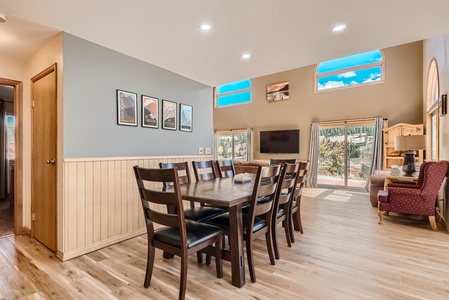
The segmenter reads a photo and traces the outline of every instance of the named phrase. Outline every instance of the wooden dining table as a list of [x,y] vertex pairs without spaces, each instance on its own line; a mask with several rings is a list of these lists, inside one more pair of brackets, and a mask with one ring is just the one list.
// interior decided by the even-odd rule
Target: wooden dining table
[[233,177],[219,178],[205,181],[193,182],[181,185],[181,191],[183,199],[217,206],[229,208],[230,228],[230,234],[229,239],[230,247],[230,251],[223,251],[223,259],[231,261],[232,284],[237,287],[242,287],[245,283],[245,266],[243,240],[242,205],[250,200],[254,185],[255,175],[251,174],[251,182],[245,183],[235,183]]

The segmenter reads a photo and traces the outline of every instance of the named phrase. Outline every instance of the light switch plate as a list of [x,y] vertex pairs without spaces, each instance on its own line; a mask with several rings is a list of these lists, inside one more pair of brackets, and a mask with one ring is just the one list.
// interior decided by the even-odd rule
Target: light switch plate
[[200,147],[199,149],[198,147],[198,154],[202,154],[200,155],[204,154],[204,148]]
[[210,155],[211,153],[211,148],[210,147],[206,147],[205,149],[205,153],[206,155]]

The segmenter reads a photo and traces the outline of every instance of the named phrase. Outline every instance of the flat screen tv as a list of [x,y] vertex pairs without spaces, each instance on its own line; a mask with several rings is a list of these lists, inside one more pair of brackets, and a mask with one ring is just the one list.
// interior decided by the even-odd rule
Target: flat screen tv
[[288,154],[299,154],[299,143],[300,129],[293,129],[291,130],[286,130],[264,131],[260,131],[260,153],[264,153],[281,154],[283,153]]

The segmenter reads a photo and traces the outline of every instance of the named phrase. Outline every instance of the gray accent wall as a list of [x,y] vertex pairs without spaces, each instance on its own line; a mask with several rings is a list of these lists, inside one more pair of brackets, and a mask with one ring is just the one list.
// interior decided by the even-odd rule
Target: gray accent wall
[[[162,156],[197,155],[199,147],[213,147],[213,88],[166,70],[64,32],[63,61],[63,114],[64,158],[124,157],[135,156]],[[141,127],[141,94],[158,98],[160,107],[159,112],[161,118],[162,99],[167,99],[178,103],[178,122],[179,120],[179,102],[193,106],[193,132],[178,131],[163,130],[159,120],[159,129]],[[117,106],[116,89],[137,93],[138,119],[138,127],[117,125]]]

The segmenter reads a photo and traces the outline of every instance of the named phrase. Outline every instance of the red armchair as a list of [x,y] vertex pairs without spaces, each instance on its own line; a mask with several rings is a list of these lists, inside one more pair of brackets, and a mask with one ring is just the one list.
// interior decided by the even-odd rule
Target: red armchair
[[442,184],[444,179],[448,174],[449,165],[447,161],[442,161],[438,162],[430,162],[420,169],[420,176],[422,179],[422,185],[415,185],[409,187],[405,185],[398,186],[392,185],[388,185],[388,191],[384,191],[382,190],[378,192],[379,224],[382,224],[384,212],[393,212],[418,215],[428,216],[431,226],[434,231],[437,231],[437,227],[435,221],[435,205],[438,192]]

